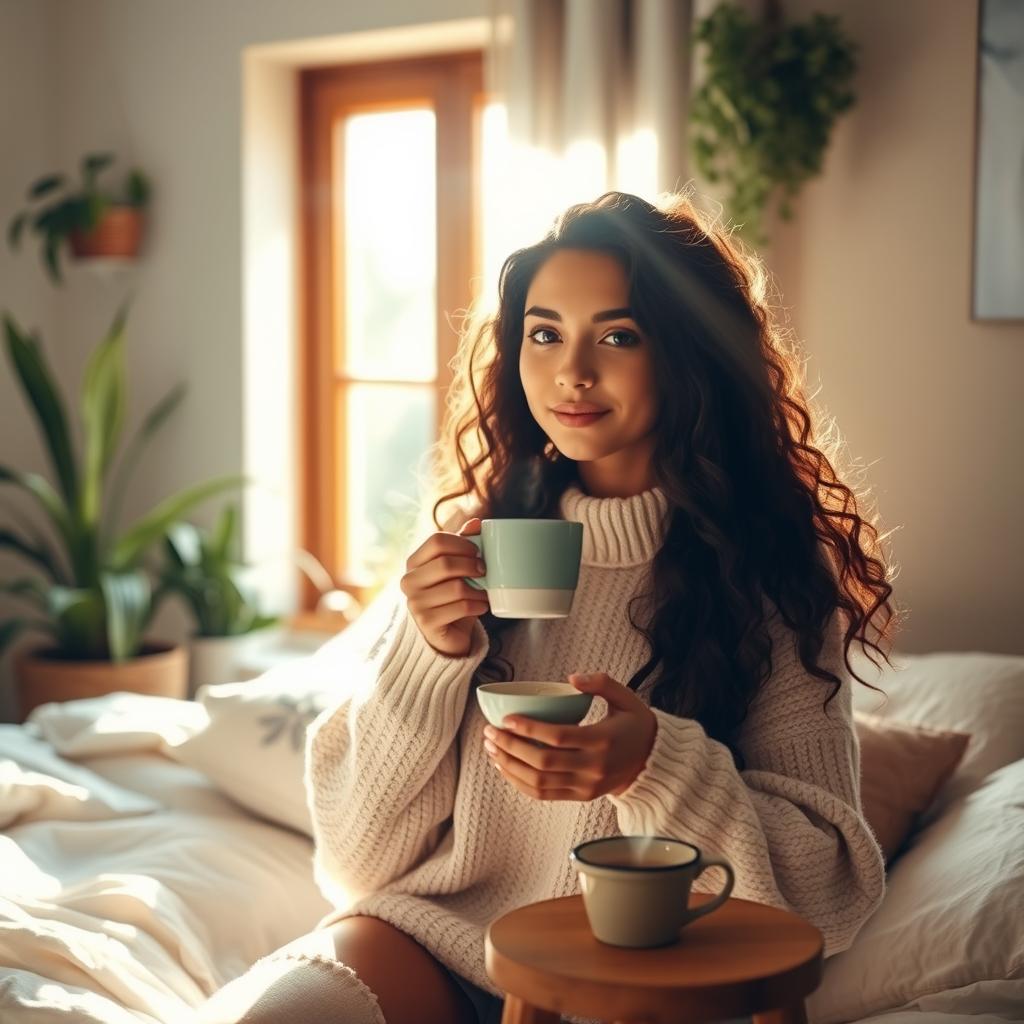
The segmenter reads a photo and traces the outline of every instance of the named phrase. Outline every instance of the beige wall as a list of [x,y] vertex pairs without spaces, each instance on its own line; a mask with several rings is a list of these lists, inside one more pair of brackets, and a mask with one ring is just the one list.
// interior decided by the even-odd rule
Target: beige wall
[[[852,455],[864,461],[901,569],[896,592],[911,612],[903,649],[981,649],[1024,652],[1024,549],[1019,536],[1024,489],[1021,465],[1024,327],[969,322],[976,6],[966,0],[791,0],[791,11],[837,10],[863,47],[857,108],[841,121],[823,176],[805,190],[797,223],[780,230],[770,259],[810,356],[809,375],[822,382],[821,400],[837,418]],[[13,257],[0,245],[0,303],[40,329],[66,387],[76,388],[85,359],[129,288],[137,290],[129,338],[130,427],[173,380],[189,380],[188,406],[163,435],[131,491],[126,514],[132,517],[186,484],[245,466],[242,148],[242,53],[249,45],[486,14],[486,0],[380,0],[372,5],[325,0],[201,0],[140,4],[132,0],[0,0],[0,132],[0,212],[16,209],[28,180],[53,167],[69,168],[86,148],[108,146],[152,172],[158,195],[145,259],[133,276],[105,280],[74,270],[64,291],[56,294],[37,269],[37,255]],[[5,368],[0,373],[0,461],[31,469],[44,469],[41,447]],[[4,677],[0,668],[0,719],[4,711]],[[168,630],[180,636],[184,624],[171,620]]]
[[885,529],[896,529],[891,545],[900,568],[895,593],[911,614],[899,643],[904,650],[975,649],[1024,653],[1024,324],[974,323],[970,319],[973,212],[976,3],[963,0],[861,0],[792,0],[785,6],[796,15],[821,10],[838,13],[862,47],[855,108],[840,121],[823,173],[802,195],[796,222],[778,232],[771,261],[786,306],[810,356],[808,379],[821,382],[820,400],[835,417],[852,456],[864,461]]

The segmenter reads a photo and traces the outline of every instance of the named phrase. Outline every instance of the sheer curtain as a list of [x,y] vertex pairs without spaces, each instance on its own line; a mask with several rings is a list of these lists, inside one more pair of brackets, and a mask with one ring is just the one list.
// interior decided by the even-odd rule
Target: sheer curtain
[[715,0],[492,0],[492,39],[487,61],[487,89],[497,103],[488,110],[484,133],[485,252],[492,267],[499,254],[540,237],[556,213],[571,203],[593,199],[607,189],[621,189],[652,199],[661,191],[683,188],[690,179],[685,130],[692,76],[691,28],[694,18],[706,12]]

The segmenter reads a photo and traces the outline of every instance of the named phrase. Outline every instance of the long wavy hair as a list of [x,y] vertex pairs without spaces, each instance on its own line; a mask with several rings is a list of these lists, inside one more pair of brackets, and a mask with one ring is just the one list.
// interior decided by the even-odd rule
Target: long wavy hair
[[[849,655],[855,641],[887,658],[899,616],[890,602],[891,578],[876,527],[860,514],[865,497],[840,480],[833,465],[841,443],[832,423],[821,446],[812,442],[812,417],[802,386],[802,362],[768,300],[769,279],[760,261],[683,194],[666,195],[656,206],[629,194],[610,192],[564,211],[541,241],[511,254],[501,269],[496,312],[466,316],[441,442],[434,448],[432,516],[438,529],[455,508],[491,517],[558,518],[561,493],[580,480],[577,463],[559,453],[528,409],[519,374],[526,294],[539,266],[558,249],[598,250],[618,258],[628,277],[632,314],[650,342],[659,390],[653,474],[669,503],[666,533],[652,565],[648,588],[630,601],[629,621],[646,639],[650,656],[627,683],[633,689],[652,676],[650,706],[694,718],[744,766],[735,742],[751,702],[773,669],[764,598],[769,598],[797,639],[799,658],[810,676],[832,685],[825,706],[841,688],[838,676],[818,663],[833,615],[841,614],[844,662],[859,680]],[[502,632],[514,623],[488,614],[481,617],[491,645],[476,679],[514,677],[514,668],[501,654]]]

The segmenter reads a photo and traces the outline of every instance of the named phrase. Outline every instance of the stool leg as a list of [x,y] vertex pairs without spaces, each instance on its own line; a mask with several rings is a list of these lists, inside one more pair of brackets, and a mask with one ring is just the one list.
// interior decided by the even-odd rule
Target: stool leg
[[754,1014],[752,1019],[755,1024],[807,1024],[807,1019],[804,1001],[802,1000],[797,1003],[781,1009]]
[[512,995],[506,995],[504,1003],[502,1018],[502,1024],[560,1024],[561,1016],[557,1013],[535,1007]]

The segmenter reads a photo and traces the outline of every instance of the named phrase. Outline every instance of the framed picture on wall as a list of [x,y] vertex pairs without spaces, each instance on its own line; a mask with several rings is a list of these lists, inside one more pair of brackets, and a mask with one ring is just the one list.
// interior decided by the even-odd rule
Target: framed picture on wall
[[1024,3],[1019,0],[980,0],[978,29],[974,255],[972,318],[978,320],[1024,320]]

